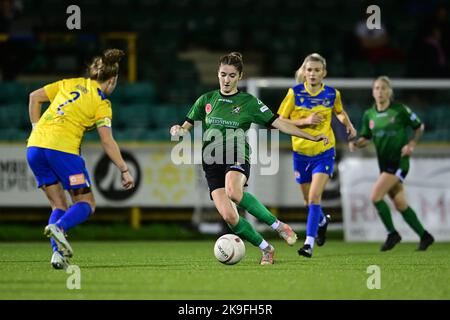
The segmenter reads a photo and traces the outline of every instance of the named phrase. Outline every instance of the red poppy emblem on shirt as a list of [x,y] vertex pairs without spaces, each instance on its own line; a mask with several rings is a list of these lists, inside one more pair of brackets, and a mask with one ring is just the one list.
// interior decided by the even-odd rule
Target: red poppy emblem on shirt
[[374,127],[374,122],[375,121],[371,120],[370,119],[369,124],[370,129],[373,129]]
[[212,109],[212,106],[209,102],[207,105],[206,103],[205,110],[208,115],[210,113]]

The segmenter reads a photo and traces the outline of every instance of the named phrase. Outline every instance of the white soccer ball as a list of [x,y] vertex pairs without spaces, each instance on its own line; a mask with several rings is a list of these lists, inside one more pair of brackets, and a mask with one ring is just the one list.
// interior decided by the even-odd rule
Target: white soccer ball
[[243,240],[236,235],[232,234],[226,234],[217,239],[214,248],[214,254],[218,261],[225,264],[230,265],[238,263],[245,255],[245,246]]

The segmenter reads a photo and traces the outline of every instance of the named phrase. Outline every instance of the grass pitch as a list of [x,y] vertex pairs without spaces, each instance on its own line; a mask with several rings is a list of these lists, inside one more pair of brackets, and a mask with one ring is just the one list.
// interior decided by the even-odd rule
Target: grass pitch
[[[276,248],[275,266],[259,266],[260,251],[246,242],[247,254],[240,263],[230,266],[221,264],[215,260],[213,253],[214,241],[168,242],[82,242],[71,242],[75,254],[70,263],[79,266],[81,274],[81,289],[69,290],[65,284],[71,275],[62,270],[54,270],[49,263],[51,254],[49,243],[0,243],[0,299],[123,299],[212,300],[238,299],[273,300],[322,299],[450,299],[450,243],[435,243],[425,252],[415,252],[416,244],[402,243],[389,252],[379,252],[379,243],[346,243],[338,241],[328,241],[324,247],[316,247],[312,259],[301,257],[296,252],[300,244],[290,248],[282,241],[273,242]],[[380,268],[381,289],[368,289],[367,284],[370,275],[367,270],[370,265],[376,265]]]

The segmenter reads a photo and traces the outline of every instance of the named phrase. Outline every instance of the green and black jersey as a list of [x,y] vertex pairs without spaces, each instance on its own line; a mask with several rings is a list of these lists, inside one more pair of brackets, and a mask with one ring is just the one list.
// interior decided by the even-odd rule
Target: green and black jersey
[[373,139],[377,154],[380,170],[389,172],[399,168],[408,171],[409,167],[409,157],[401,157],[401,150],[408,142],[408,137],[407,128],[410,127],[414,130],[420,127],[422,123],[418,116],[414,113],[406,106],[400,103],[392,103],[385,111],[378,111],[375,105],[364,112],[362,127],[360,132],[360,136],[369,139]]
[[239,91],[235,94],[231,95],[222,95],[218,89],[201,95],[190,109],[186,120],[192,124],[196,121],[202,121],[203,128],[204,132],[203,137],[203,160],[211,155],[210,151],[214,150],[212,156],[217,156],[217,150],[223,150],[222,156],[233,152],[233,159],[242,159],[249,162],[250,148],[247,139],[246,133],[252,123],[269,126],[277,117],[264,103],[250,94]]

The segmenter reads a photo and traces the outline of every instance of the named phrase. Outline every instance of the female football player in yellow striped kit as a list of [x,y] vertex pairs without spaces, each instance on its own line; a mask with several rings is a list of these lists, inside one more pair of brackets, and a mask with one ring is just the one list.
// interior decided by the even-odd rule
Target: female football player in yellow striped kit
[[324,215],[320,204],[323,192],[327,183],[333,172],[335,153],[335,140],[331,124],[332,114],[335,113],[340,122],[344,125],[350,138],[356,137],[356,131],[342,105],[340,92],[336,89],[325,85],[322,82],[326,75],[326,61],[320,54],[314,53],[307,56],[302,65],[296,72],[297,85],[289,89],[287,94],[280,106],[278,112],[280,118],[301,128],[306,132],[312,135],[323,134],[329,137],[329,144],[316,144],[302,138],[292,136],[292,141],[294,164],[294,171],[296,180],[300,185],[303,196],[308,207],[307,232],[304,246],[298,250],[299,254],[306,257],[311,257],[315,240],[319,246],[324,244],[326,230],[330,217]]
[[[128,189],[134,187],[134,180],[129,171],[126,163],[123,159],[119,148],[112,135],[111,123],[112,117],[111,102],[105,97],[114,91],[117,83],[119,67],[119,62],[124,55],[123,51],[116,49],[109,49],[104,52],[102,56],[95,57],[89,68],[89,78],[75,78],[58,81],[47,85],[31,93],[29,103],[29,114],[33,129],[28,140],[27,151],[27,157],[28,163],[36,178],[38,187],[44,191],[50,203],[52,210],[45,233],[51,240],[53,252],[51,263],[55,269],[62,269],[68,266],[67,258],[72,256],[73,252],[71,247],[65,236],[65,232],[87,220],[90,215],[95,211],[95,202],[91,187],[91,182],[83,159],[80,155],[80,147],[85,131],[96,126],[101,141],[103,149],[120,171],[123,187]],[[69,191],[73,204],[69,209],[64,190]],[[50,101],[50,107],[41,115],[41,104]]]

